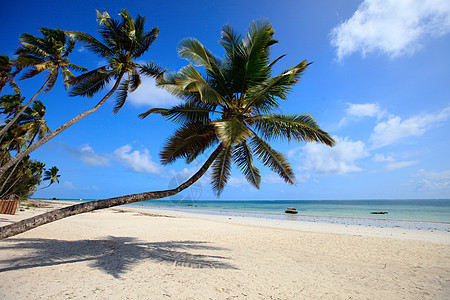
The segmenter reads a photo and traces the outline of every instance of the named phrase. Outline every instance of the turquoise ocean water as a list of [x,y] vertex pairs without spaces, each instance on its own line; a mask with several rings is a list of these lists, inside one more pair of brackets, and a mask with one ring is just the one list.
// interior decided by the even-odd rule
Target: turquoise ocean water
[[[129,205],[142,208],[155,208],[175,210],[191,212],[237,216],[249,216],[274,219],[307,220],[322,218],[331,218],[335,220],[340,218],[353,219],[386,220],[397,221],[428,222],[450,224],[450,199],[408,200],[298,200],[280,201],[276,200],[272,201],[224,201],[184,200],[175,199],[169,200],[146,201]],[[294,207],[299,211],[298,215],[287,215],[284,212],[287,207]],[[389,213],[380,215],[369,214],[374,211],[384,211]],[[79,199],[63,199],[66,200],[75,201]]]

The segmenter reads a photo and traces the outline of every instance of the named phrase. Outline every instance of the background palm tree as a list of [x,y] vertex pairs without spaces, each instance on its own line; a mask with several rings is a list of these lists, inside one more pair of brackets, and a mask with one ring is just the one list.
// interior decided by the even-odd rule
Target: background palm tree
[[50,183],[46,186],[40,189],[39,190],[47,188],[51,186],[52,184],[56,182],[59,183],[59,177],[62,175],[58,174],[59,170],[56,166],[54,166],[48,170],[47,169],[44,173],[43,181],[47,181],[50,180]]
[[[139,64],[135,61],[147,51],[158,35],[158,27],[153,28],[149,33],[144,31],[145,17],[138,16],[135,21],[125,9],[120,12],[121,20],[112,19],[105,10],[102,14],[97,11],[97,15],[100,26],[99,32],[103,39],[103,43],[86,33],[75,31],[66,32],[70,37],[84,43],[87,48],[107,61],[106,65],[76,77],[71,77],[65,82],[74,85],[69,94],[71,96],[84,96],[91,97],[104,88],[111,80],[115,80],[115,84],[111,89],[98,103],[95,107],[78,115],[29,147],[0,168],[0,176],[15,163],[56,136],[60,133],[80,120],[96,111],[118,90],[114,112],[117,113],[125,103],[129,92],[135,91],[141,83],[141,74],[156,77],[161,75],[164,69],[152,63]],[[30,75],[34,74],[32,69]]]
[[310,115],[285,115],[272,113],[279,105],[279,100],[287,100],[287,94],[299,80],[302,73],[308,65],[305,61],[275,76],[271,75],[272,66],[281,58],[269,61],[270,47],[277,42],[273,38],[274,31],[271,25],[265,22],[259,22],[251,25],[246,36],[242,38],[228,26],[223,27],[221,43],[225,50],[225,56],[223,60],[214,56],[194,38],[182,41],[179,50],[179,55],[204,68],[206,74],[202,75],[191,64],[176,73],[159,78],[159,84],[174,94],[184,99],[184,103],[169,109],[151,109],[140,116],[145,117],[152,113],[160,113],[171,121],[179,122],[181,126],[167,142],[161,153],[162,163],[167,164],[184,157],[189,164],[209,147],[217,146],[204,164],[192,177],[176,188],[169,190],[135,194],[83,203],[50,212],[0,228],[0,238],[5,238],[62,218],[102,208],[167,197],[180,192],[191,185],[207,172],[208,168],[212,166],[212,188],[220,195],[230,175],[230,166],[232,161],[236,163],[246,177],[254,186],[259,187],[260,181],[259,171],[253,163],[253,155],[277,173],[288,183],[294,183],[293,173],[284,155],[273,149],[266,140],[281,139],[304,141],[318,141],[330,146],[334,145],[334,140],[318,126]]
[[0,136],[5,134],[9,127],[13,125],[26,108],[30,106],[42,91],[47,92],[51,90],[55,84],[60,72],[64,76],[66,89],[69,87],[68,80],[74,76],[70,70],[81,71],[86,71],[86,69],[78,66],[70,62],[68,56],[74,48],[75,42],[72,38],[68,38],[64,31],[57,29],[40,28],[43,37],[37,37],[27,33],[22,34],[20,38],[21,44],[15,54],[19,56],[14,60],[14,64],[18,70],[26,69],[26,73],[22,75],[21,79],[31,78],[45,71],[48,71],[47,79],[43,85],[33,97],[16,113],[7,126],[0,130]]
[[0,97],[0,114],[2,114],[6,115],[5,118],[10,118],[16,114],[18,113],[18,112],[22,107],[22,103],[25,98],[21,96],[20,92],[16,91],[14,94],[4,95]]
[[9,83],[9,84],[14,90],[19,91],[21,91],[14,80],[15,75],[19,72],[17,71],[19,70],[13,71],[13,63],[9,58],[8,56],[4,55],[0,55],[0,92],[2,91],[5,86]]
[[[10,127],[8,131],[0,140],[0,149],[3,154],[9,154],[6,156],[10,159],[12,153],[20,153],[34,142],[36,138],[40,139],[48,133],[49,129],[44,118],[46,108],[40,100],[36,100],[33,105],[27,108],[19,117],[14,125]],[[22,160],[18,160],[9,172],[9,175],[2,178],[0,191],[5,189],[8,183],[10,183],[17,168],[24,158]],[[11,121],[7,118],[6,122],[7,124]],[[23,162],[22,165],[26,165]]]

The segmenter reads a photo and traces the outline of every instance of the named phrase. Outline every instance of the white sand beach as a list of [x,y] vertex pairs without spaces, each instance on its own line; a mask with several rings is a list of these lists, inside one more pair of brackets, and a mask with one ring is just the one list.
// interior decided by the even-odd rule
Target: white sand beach
[[[393,228],[376,228],[330,224],[193,214],[119,207],[75,216],[42,226],[17,236],[0,241],[0,299],[258,299],[448,299],[450,292],[450,232],[426,232]],[[0,214],[0,226],[51,209],[46,208],[31,208],[12,216]],[[63,205],[52,201],[51,206]]]

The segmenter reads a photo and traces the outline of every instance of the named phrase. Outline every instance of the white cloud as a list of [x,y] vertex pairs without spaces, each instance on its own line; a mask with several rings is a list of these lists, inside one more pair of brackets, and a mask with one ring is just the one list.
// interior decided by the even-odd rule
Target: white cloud
[[142,82],[138,89],[134,92],[130,93],[127,100],[131,103],[136,106],[161,106],[165,107],[180,103],[180,100],[163,89],[156,87],[154,78],[147,78],[143,78]]
[[63,148],[64,147],[73,155],[77,158],[79,159],[85,164],[92,166],[108,166],[110,165],[110,161],[108,155],[104,154],[99,154],[95,152],[91,146],[87,144],[83,145],[78,148],[71,148],[70,146],[63,144]]
[[138,173],[143,173],[160,174],[162,171],[160,167],[157,163],[153,162],[148,150],[147,148],[142,151],[137,150],[131,151],[132,147],[129,145],[124,145],[114,151],[115,159],[127,167]]
[[380,117],[383,113],[378,104],[374,103],[356,104],[348,103],[348,107],[346,110],[346,114],[351,116],[362,117],[376,117],[374,116]]
[[347,124],[352,121],[356,121],[361,119],[365,117],[375,117],[379,119],[388,114],[386,111],[380,108],[379,104],[375,103],[355,104],[351,103],[347,103],[347,107],[345,111],[345,115],[339,123],[339,128]]
[[227,184],[232,187],[240,187],[247,184],[247,182],[245,178],[241,176],[242,177],[235,177],[231,176],[228,180]]
[[386,121],[381,122],[376,125],[370,139],[374,148],[382,147],[391,144],[408,137],[422,135],[428,130],[436,126],[450,118],[450,107],[448,107],[435,114],[428,114],[412,117],[403,121],[399,116],[392,116]]
[[401,162],[396,162],[390,163],[386,165],[386,169],[390,171],[410,166],[415,164],[419,161],[403,161]]
[[401,161],[397,162],[392,156],[384,156],[384,154],[375,154],[375,155],[372,160],[375,162],[384,163],[388,163],[384,166],[386,170],[390,171],[410,166],[415,164],[419,162],[417,161]]
[[[94,185],[84,187],[80,187],[76,186],[70,181],[64,181],[62,185],[62,189],[66,189],[75,190],[96,190],[100,189],[96,186]],[[59,186],[55,186],[54,188],[59,189],[61,189]]]
[[[443,191],[447,192],[450,191],[450,170],[440,172],[432,171],[428,171],[423,169],[414,175],[414,177],[419,178],[413,182],[415,183],[417,191]],[[445,196],[446,197],[449,195]]]
[[351,172],[357,172],[363,170],[355,164],[356,160],[366,157],[369,155],[365,148],[365,144],[361,141],[352,141],[347,138],[333,137],[336,141],[336,146],[331,148],[321,144],[313,143],[309,143],[303,147],[304,163],[303,169],[317,172],[323,174],[345,174]]
[[262,181],[266,183],[284,183],[284,180],[279,176],[274,174],[270,174],[268,175],[263,175],[262,177]]
[[72,182],[68,181],[64,181],[63,183],[63,187],[66,189],[76,189],[76,187],[74,186]]
[[446,34],[450,32],[450,1],[446,0],[365,0],[358,8],[351,18],[348,19],[333,29],[331,35],[332,35],[331,44],[337,48],[337,57],[340,61],[346,56],[350,55],[355,52],[361,52],[363,56],[367,53],[378,52],[384,53],[391,57],[394,57],[405,54],[413,53],[421,47],[421,41],[424,37],[431,36],[438,36]]
[[396,160],[391,156],[384,156],[384,154],[375,154],[375,155],[373,159],[374,162],[393,162]]

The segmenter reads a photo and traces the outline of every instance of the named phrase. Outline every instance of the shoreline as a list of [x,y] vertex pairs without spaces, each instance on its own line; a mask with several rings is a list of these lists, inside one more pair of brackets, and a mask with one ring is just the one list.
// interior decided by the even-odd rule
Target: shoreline
[[[324,217],[312,217],[312,219],[303,220],[295,219],[276,219],[256,217],[246,214],[218,214],[162,208],[155,208],[130,204],[104,209],[106,211],[134,213],[143,215],[173,217],[179,218],[204,220],[216,222],[265,228],[312,232],[372,237],[389,238],[432,242],[450,245],[450,235],[449,224],[443,223],[433,223],[402,221],[397,221],[385,220],[389,222],[375,227],[371,219]],[[80,203],[75,201],[35,200],[29,199],[28,204],[39,206],[30,211],[19,211],[14,215],[8,217],[8,221],[4,220],[0,220],[0,225],[13,222],[55,209]],[[339,218],[341,222],[337,222]]]
[[[0,299],[168,299],[246,299],[446,299],[450,291],[450,233],[388,228],[375,228],[360,226],[307,222],[294,222],[256,218],[193,214],[176,211],[142,209],[122,206],[81,214],[53,222],[0,241]],[[16,216],[0,215],[0,226],[70,204],[31,200],[29,209],[24,208]]]
[[217,210],[203,210],[199,209],[191,210],[177,207],[171,208],[159,208],[148,206],[140,206],[135,204],[131,204],[123,207],[155,210],[181,212],[189,214],[210,215],[234,217],[246,217],[262,219],[296,222],[306,222],[349,225],[362,226],[367,227],[390,228],[410,229],[412,230],[437,231],[450,232],[450,223],[442,222],[421,221],[386,219],[377,218],[341,217],[304,215],[300,214],[296,215],[287,215],[259,213],[245,212],[221,211]]
[[[376,217],[367,216],[367,217],[315,215],[307,214],[301,214],[301,210],[298,215],[291,215],[275,213],[232,210],[197,208],[175,205],[170,207],[166,206],[158,207],[149,203],[144,204],[140,203],[129,204],[120,207],[128,207],[140,209],[146,209],[170,211],[175,211],[191,214],[198,214],[219,215],[235,217],[247,217],[288,221],[327,223],[335,224],[363,226],[367,227],[390,228],[395,228],[415,230],[450,232],[450,219],[446,221],[411,220],[407,219],[400,219],[384,218],[379,215]],[[81,202],[66,199],[60,199],[56,200],[46,199],[29,199],[32,201],[47,201],[50,203],[67,203],[76,204]],[[449,199],[430,199],[430,201],[440,201]],[[419,199],[412,199],[412,201],[423,201]],[[360,200],[346,200],[349,201],[362,201]],[[380,200],[383,201],[395,201],[393,200]],[[228,203],[233,201],[224,201]],[[167,200],[168,204],[171,201]],[[87,201],[94,201],[92,199]]]

